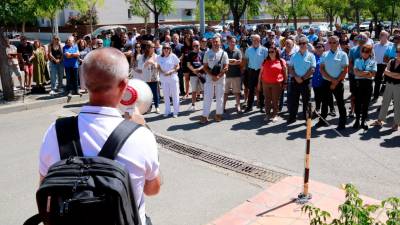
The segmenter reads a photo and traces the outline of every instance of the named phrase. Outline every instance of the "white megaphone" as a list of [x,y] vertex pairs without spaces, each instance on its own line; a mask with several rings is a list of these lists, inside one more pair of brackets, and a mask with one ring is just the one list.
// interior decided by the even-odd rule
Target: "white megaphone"
[[122,98],[119,105],[119,108],[123,114],[127,114],[131,115],[136,112],[142,115],[148,111],[152,104],[153,99],[153,95],[151,90],[149,86],[144,82],[140,80],[136,79],[129,79],[128,85]]

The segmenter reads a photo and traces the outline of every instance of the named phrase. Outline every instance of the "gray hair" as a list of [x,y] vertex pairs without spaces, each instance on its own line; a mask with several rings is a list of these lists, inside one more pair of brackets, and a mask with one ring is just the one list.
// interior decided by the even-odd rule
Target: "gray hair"
[[339,37],[335,35],[331,36],[327,39],[334,40],[335,40],[335,42],[339,43]]
[[118,50],[113,48],[102,48],[90,52],[85,58],[82,64],[80,71],[87,86],[89,91],[94,90],[106,90],[110,87],[110,83],[116,83],[128,78],[129,72],[129,65],[124,54]]
[[300,36],[299,41],[298,39],[298,43],[303,42],[304,42],[308,43],[309,42],[308,38],[304,36]]
[[252,36],[251,34],[251,38],[253,41],[256,37],[259,41],[261,38],[258,34],[253,34]]

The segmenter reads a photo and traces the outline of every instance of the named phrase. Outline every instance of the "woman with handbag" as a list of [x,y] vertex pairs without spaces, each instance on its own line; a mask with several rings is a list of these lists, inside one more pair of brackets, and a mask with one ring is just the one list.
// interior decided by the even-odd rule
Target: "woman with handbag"
[[163,91],[165,106],[164,117],[168,117],[171,113],[170,104],[170,96],[173,101],[173,116],[174,118],[178,117],[180,103],[179,102],[179,80],[177,71],[179,70],[179,66],[180,60],[175,54],[171,52],[171,48],[168,42],[162,45],[162,51],[161,55],[157,58],[157,62],[160,73],[160,79]]
[[[286,61],[280,58],[280,52],[278,48],[273,44],[268,50],[268,56],[264,61],[261,68],[260,72],[259,85],[262,86],[264,97],[265,95],[265,112],[266,114],[265,121],[277,122],[278,120],[279,104],[280,96],[284,87],[287,83],[287,68]],[[272,113],[270,112],[272,108]]]
[[[159,104],[160,99],[159,94],[159,87],[158,89],[159,81],[159,72],[157,62],[157,56],[154,51],[154,44],[150,41],[146,41],[143,46],[145,47],[144,52],[144,54],[139,56],[138,59],[138,68],[135,72],[141,73],[144,81],[148,84],[152,91],[154,105],[156,109],[156,113],[160,113]],[[151,108],[148,110],[151,111]]]

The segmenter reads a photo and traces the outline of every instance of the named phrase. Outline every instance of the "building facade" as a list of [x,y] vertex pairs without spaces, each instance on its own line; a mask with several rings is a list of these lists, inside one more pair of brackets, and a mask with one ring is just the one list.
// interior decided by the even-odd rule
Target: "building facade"
[[[125,24],[140,23],[144,22],[143,18],[132,15],[132,11],[130,9],[132,6],[125,0],[104,0],[104,4],[96,8],[98,20],[98,25]],[[160,15],[159,20],[160,22],[165,21],[191,21],[195,20],[196,0],[175,0],[173,3],[173,12],[167,15]],[[59,26],[64,26],[69,20],[69,18],[79,16],[80,14],[79,12],[74,10],[68,9],[63,9],[59,14],[57,19]],[[47,19],[39,18],[38,21],[40,27],[51,27],[51,22]],[[150,21],[153,21],[153,17],[151,14]]]

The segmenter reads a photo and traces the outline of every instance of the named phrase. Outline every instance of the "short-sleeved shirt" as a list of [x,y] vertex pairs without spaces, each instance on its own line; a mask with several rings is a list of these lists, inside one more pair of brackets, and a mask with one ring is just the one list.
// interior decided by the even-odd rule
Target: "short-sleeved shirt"
[[[171,53],[168,57],[164,57],[160,56],[157,57],[157,62],[161,69],[161,70],[166,72],[170,71],[177,65],[179,65],[180,61],[178,57],[175,54]],[[173,72],[175,73],[171,74],[171,77],[176,77],[177,79],[177,72]],[[165,75],[161,72],[160,73],[161,75]],[[161,76],[161,78],[163,77],[165,76]]]
[[268,55],[268,49],[260,45],[260,46],[256,48],[254,47],[250,47],[246,49],[245,53],[245,57],[248,63],[248,68],[256,70],[259,70],[261,67],[264,60]]
[[331,78],[338,78],[342,72],[345,67],[349,65],[349,60],[347,54],[343,51],[339,49],[338,48],[336,52],[334,52],[330,50],[325,52],[322,57],[321,60],[321,64],[324,64],[325,68],[325,70]]
[[379,64],[385,64],[384,61],[384,57],[387,50],[389,48],[394,44],[390,42],[385,43],[387,44],[382,45],[381,43],[377,43],[374,45],[375,61]]
[[[226,75],[229,79],[229,77],[239,77],[241,76],[240,65],[229,65],[228,72],[227,70]],[[242,55],[241,51],[237,48],[235,47],[232,51],[228,48],[227,50],[226,48],[226,53],[228,54],[228,58],[231,59],[241,60],[242,59]]]
[[[205,53],[203,61],[204,64],[207,63],[209,68],[211,69],[216,65],[218,64],[221,59],[221,70],[223,67],[223,65],[225,65],[229,64],[229,59],[227,53],[221,49],[218,50],[218,52],[215,52],[211,49]],[[222,60],[221,58],[222,55]]]
[[[376,61],[372,58],[367,58],[369,59],[365,60],[363,58],[359,58],[355,60],[354,68],[360,71],[377,72],[377,65]],[[373,79],[371,78],[360,77],[356,75],[355,75],[355,79]]]
[[[6,48],[6,54],[17,54],[17,50],[16,46],[12,45],[10,45],[10,46]],[[10,65],[18,65],[18,58],[15,56],[14,56],[10,59],[8,59],[9,66]]]
[[63,48],[64,57],[63,61],[65,69],[66,68],[78,68],[78,58],[68,58],[64,55],[67,53],[73,54],[74,53],[78,53],[79,51],[77,45],[72,45],[71,47],[67,45],[66,44]]
[[309,36],[307,37],[310,43],[313,43],[318,40],[318,36],[315,34],[309,34],[311,35],[307,35]]
[[[354,66],[354,63],[356,59],[361,57],[361,47],[359,46],[355,46],[350,49],[348,59],[349,57],[349,61],[352,61]],[[353,70],[351,69],[350,68],[349,73],[354,74]]]
[[[154,180],[159,174],[159,166],[157,144],[154,136],[151,131],[144,127],[140,127],[136,131],[132,133],[123,146],[115,159],[117,161],[124,165],[130,175],[130,179],[142,223],[145,224],[145,206],[143,190],[144,186],[146,180]],[[78,117],[78,126],[80,137],[80,141],[84,156],[92,157],[97,156],[109,135],[123,120],[119,111],[115,108],[92,106],[83,106]],[[59,149],[54,122],[48,129],[44,137],[39,154],[39,172],[43,177],[47,174],[50,166],[60,160]]]
[[[395,68],[396,64],[395,66],[396,62],[396,59],[391,59],[388,64],[387,69],[391,72],[400,73],[400,65],[399,65],[396,67]],[[385,80],[387,83],[396,84],[400,84],[400,79],[398,79],[385,75]]]
[[313,54],[307,50],[303,55],[300,51],[299,51],[294,54],[291,58],[289,66],[293,67],[293,68],[297,76],[302,77],[306,75],[307,71],[309,71],[310,68],[315,68],[316,66],[316,62],[314,54]]
[[392,45],[386,49],[384,56],[389,57],[387,58],[392,59],[396,58],[396,52],[397,46],[394,44]]
[[269,84],[275,84],[283,82],[284,78],[283,66],[284,67],[286,67],[286,63],[285,60],[281,59],[279,60],[273,60],[275,61],[269,60],[265,60],[263,64],[263,69],[261,77],[262,81]]
[[172,43],[171,46],[172,51],[178,58],[181,57],[182,54],[181,49],[183,45],[184,44],[179,43],[175,44],[176,43]]
[[[191,66],[196,69],[201,67],[203,65],[203,61],[204,53],[201,51],[197,52],[191,51],[193,52],[190,52],[187,58],[187,62],[190,63]],[[190,71],[189,75],[192,76],[196,76],[196,74],[194,74],[190,69]]]
[[22,44],[18,46],[17,51],[19,53],[21,53],[22,57],[25,62],[25,63],[30,64],[29,59],[33,54],[33,46],[28,42],[26,46],[23,46]]

